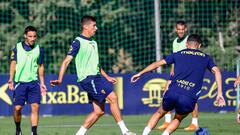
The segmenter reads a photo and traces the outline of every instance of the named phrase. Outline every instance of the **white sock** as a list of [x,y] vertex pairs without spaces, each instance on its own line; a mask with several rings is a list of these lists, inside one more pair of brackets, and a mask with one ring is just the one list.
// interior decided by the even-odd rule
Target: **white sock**
[[147,126],[146,126],[143,131],[142,135],[148,135],[151,131],[151,129]]
[[87,129],[85,127],[81,126],[81,127],[76,134],[77,135],[84,135],[86,133]]
[[170,134],[166,131],[164,131],[162,135],[168,135]]
[[166,122],[170,123],[171,121],[171,114],[165,114],[165,122]]
[[198,118],[192,118],[192,124],[196,125],[197,127],[198,125]]
[[121,121],[120,121],[117,123],[119,126],[121,130],[122,134],[124,134],[128,131],[129,131],[126,126],[123,120]]

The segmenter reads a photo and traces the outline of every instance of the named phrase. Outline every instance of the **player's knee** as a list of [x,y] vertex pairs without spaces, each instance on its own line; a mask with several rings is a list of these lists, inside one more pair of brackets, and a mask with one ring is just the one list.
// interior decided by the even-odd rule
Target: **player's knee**
[[100,110],[96,111],[94,111],[95,114],[99,116],[102,116],[106,113],[104,111]]
[[17,105],[14,107],[15,111],[19,112],[20,110],[21,112],[22,106],[18,105]]
[[174,117],[174,119],[177,119],[180,123],[187,115],[188,114],[184,115],[180,115],[176,114]]
[[108,101],[110,104],[113,103],[117,103],[118,102],[118,98],[116,94],[117,93],[112,92],[114,93],[111,93],[108,97]]
[[39,109],[39,105],[37,104],[31,104],[32,112],[37,112]]

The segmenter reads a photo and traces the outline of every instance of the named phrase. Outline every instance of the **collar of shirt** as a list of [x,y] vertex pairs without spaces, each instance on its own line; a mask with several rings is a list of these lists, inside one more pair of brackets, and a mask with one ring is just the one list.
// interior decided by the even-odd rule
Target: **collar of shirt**
[[187,34],[185,34],[182,38],[178,38],[177,41],[179,43],[183,41],[187,36]]
[[23,45],[24,50],[29,51],[30,51],[35,47],[33,46],[28,45],[24,42],[22,42],[22,47]]
[[80,37],[87,40],[92,41],[92,39],[84,36],[82,35],[78,36]]

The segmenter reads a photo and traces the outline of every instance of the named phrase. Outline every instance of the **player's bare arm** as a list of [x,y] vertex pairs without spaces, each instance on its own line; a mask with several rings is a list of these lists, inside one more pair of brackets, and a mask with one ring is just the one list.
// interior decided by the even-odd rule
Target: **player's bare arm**
[[216,81],[217,85],[217,98],[216,99],[218,103],[218,107],[219,106],[221,107],[225,105],[225,100],[222,95],[222,81],[221,72],[219,68],[215,66],[212,68],[212,71],[215,76]]
[[72,61],[73,57],[74,56],[68,55],[67,55],[65,59],[63,61],[60,68],[59,75],[57,80],[51,80],[50,82],[51,86],[54,86],[62,83],[62,80],[65,72],[70,62]]
[[47,90],[44,79],[44,64],[40,64],[38,70],[39,77],[40,83],[40,87],[42,95],[45,95]]
[[140,77],[142,75],[155,69],[161,66],[166,64],[166,61],[163,59],[159,61],[157,61],[151,64],[137,74],[135,75],[131,78],[131,82],[133,82],[133,83],[137,81]]
[[106,72],[101,68],[100,71],[101,75],[105,77],[108,81],[113,83],[114,84],[118,83],[117,82],[117,80],[115,78],[108,76]]
[[16,65],[16,61],[14,61],[12,60],[10,64],[10,69],[9,76],[10,74],[8,82],[8,86],[10,90],[14,90],[14,86],[13,79],[15,72]]

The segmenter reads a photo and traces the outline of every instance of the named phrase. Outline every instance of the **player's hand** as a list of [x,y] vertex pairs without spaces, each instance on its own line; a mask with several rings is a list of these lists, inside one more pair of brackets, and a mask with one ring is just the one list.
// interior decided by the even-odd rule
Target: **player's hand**
[[239,83],[240,85],[240,79],[236,79],[236,82],[235,80],[234,84],[235,89]]
[[217,95],[216,102],[217,100],[217,105],[220,107],[224,107],[222,106],[226,105],[225,100],[222,95]]
[[63,82],[59,80],[50,80],[50,82],[51,86],[55,86],[61,84]]
[[133,83],[137,81],[140,77],[141,75],[139,73],[131,77],[131,82]]
[[46,84],[42,84],[40,85],[41,95],[45,96],[46,95],[47,89],[45,85]]
[[117,82],[117,80],[116,79],[112,77],[109,77],[105,79],[109,80],[108,81],[114,84],[118,83]]
[[14,90],[14,84],[12,80],[9,80],[8,82],[8,86],[10,90]]

